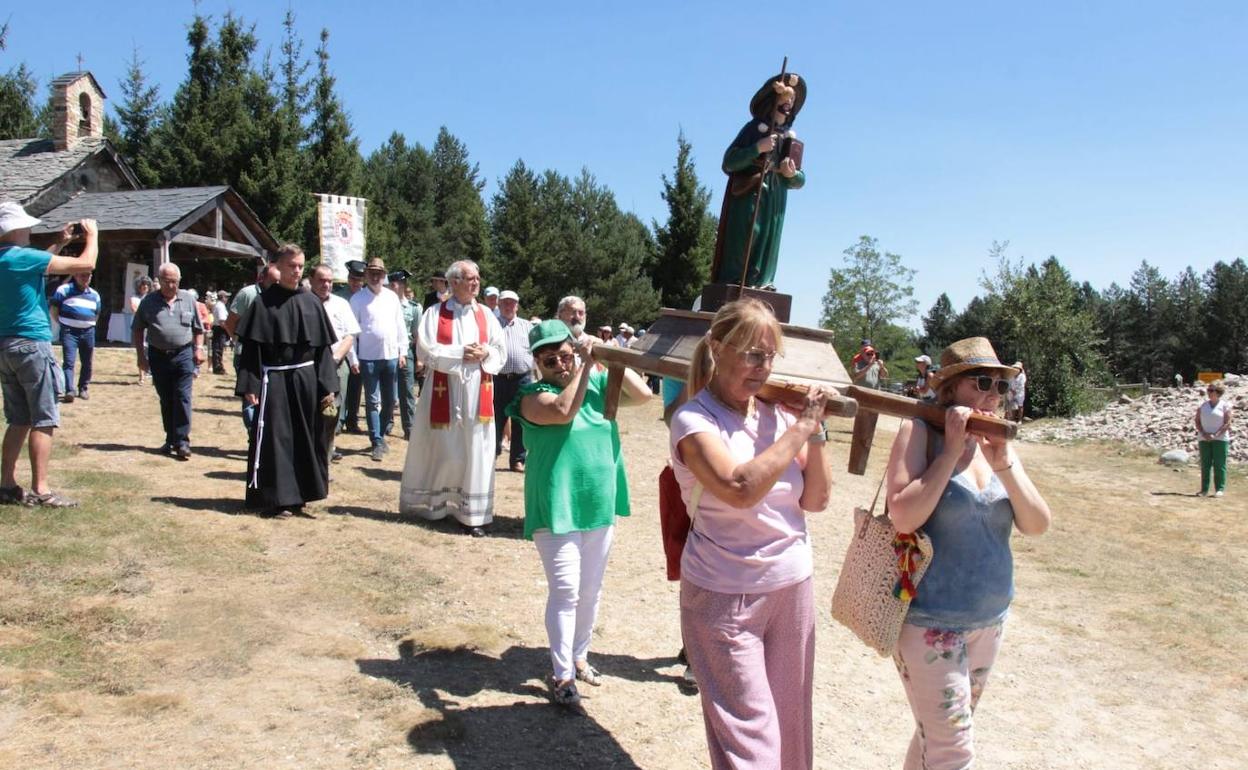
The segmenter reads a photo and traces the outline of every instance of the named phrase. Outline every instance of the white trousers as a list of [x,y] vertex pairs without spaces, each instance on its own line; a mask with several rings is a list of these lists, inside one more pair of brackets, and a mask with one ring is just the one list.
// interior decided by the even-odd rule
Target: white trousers
[[548,583],[548,598],[545,617],[554,675],[559,680],[573,679],[575,672],[575,662],[586,660],[598,608],[603,579],[614,532],[614,525],[591,530],[555,535],[545,529],[534,531],[534,542],[542,560]]

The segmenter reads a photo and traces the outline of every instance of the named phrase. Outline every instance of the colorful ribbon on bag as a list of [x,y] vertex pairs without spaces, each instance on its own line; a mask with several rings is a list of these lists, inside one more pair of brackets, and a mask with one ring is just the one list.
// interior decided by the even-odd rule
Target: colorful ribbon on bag
[[919,562],[922,558],[922,553],[919,548],[917,537],[912,533],[902,534],[898,532],[893,541],[893,547],[898,559],[899,579],[893,590],[894,597],[906,602],[912,601],[918,592],[913,580],[913,576],[917,570]]
[[[432,379],[432,399],[430,415],[431,428],[444,429],[451,427],[449,380],[447,373],[435,370]],[[494,419],[492,376],[482,369],[478,397],[478,422],[489,423]],[[439,311],[436,340],[439,345],[451,345],[454,337],[454,315],[448,299],[441,304]],[[484,311],[480,305],[474,305],[475,317],[478,330],[478,343],[488,344],[488,328]]]

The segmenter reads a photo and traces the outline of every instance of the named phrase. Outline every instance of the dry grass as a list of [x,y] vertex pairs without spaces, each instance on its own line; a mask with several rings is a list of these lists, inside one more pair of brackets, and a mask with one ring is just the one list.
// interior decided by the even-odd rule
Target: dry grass
[[[140,450],[161,442],[154,396],[128,382],[129,354],[105,350],[90,403],[70,406],[55,449],[54,482],[84,505],[59,513],[0,506],[0,767],[107,766],[147,769],[174,767],[546,767],[548,753],[515,753],[515,736],[590,746],[603,766],[681,768],[706,764],[699,703],[675,686],[676,588],[664,581],[653,488],[666,438],[656,407],[622,411],[634,516],[619,526],[593,651],[609,679],[574,720],[553,720],[538,683],[548,671],[542,613],[546,585],[533,546],[517,538],[522,476],[499,473],[496,536],[476,541],[444,528],[400,522],[393,517],[402,451],[378,465],[350,452],[367,444],[360,436],[343,437],[349,458],[334,467],[333,499],[315,509],[320,520],[273,522],[239,514],[241,433],[228,383],[210,377],[197,382],[194,440],[207,450],[185,465]],[[1055,511],[1054,527],[1044,538],[1015,538],[1017,594],[1005,647],[977,725],[985,767],[1235,767],[1245,750],[1248,679],[1237,644],[1247,623],[1248,483],[1237,473],[1222,501],[1195,499],[1196,470],[1171,471],[1131,447],[1021,445],[1025,463]],[[831,450],[838,463],[833,507],[812,518],[820,615],[815,697],[818,767],[897,767],[911,727],[895,673],[827,619],[826,605],[844,549],[851,507],[869,502],[889,447],[887,430],[880,430],[867,477],[843,475],[850,423],[837,420]]]

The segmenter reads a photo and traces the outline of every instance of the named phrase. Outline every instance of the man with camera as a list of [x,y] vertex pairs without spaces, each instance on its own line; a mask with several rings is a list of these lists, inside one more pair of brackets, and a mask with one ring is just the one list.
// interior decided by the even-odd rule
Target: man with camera
[[[47,479],[54,430],[59,424],[57,397],[64,379],[52,353],[50,314],[44,290],[44,275],[67,275],[94,271],[98,253],[97,222],[89,218],[64,227],[57,242],[46,251],[29,248],[31,229],[41,221],[27,214],[17,202],[0,202],[0,389],[3,395],[6,429],[0,461],[0,503],[30,505],[52,508],[76,506],[75,502],[51,490]],[[16,468],[23,444],[27,445],[31,469],[31,487],[25,491],[16,481]],[[79,234],[85,243],[79,257],[59,256],[59,251]]]

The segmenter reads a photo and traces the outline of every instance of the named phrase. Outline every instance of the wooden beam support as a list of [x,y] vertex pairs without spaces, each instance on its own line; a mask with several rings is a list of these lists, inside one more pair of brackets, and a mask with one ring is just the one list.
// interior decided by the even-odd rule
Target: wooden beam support
[[254,258],[261,258],[265,256],[263,252],[248,245],[183,232],[175,236],[170,240],[174,243],[205,248],[245,257]]
[[614,420],[618,411],[626,367],[617,364],[608,367],[608,378],[604,409],[604,417],[609,420]]
[[254,235],[248,227],[244,225],[242,221],[224,199],[222,199],[220,209],[243,235],[247,239],[248,243],[258,251],[260,257],[264,258],[267,253],[264,247]]
[[218,207],[218,198],[214,197],[199,206],[174,224],[167,228],[166,232],[171,235],[177,235],[182,233],[215,209]]

